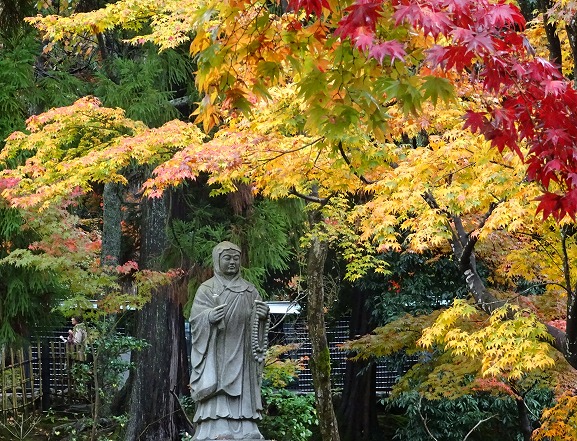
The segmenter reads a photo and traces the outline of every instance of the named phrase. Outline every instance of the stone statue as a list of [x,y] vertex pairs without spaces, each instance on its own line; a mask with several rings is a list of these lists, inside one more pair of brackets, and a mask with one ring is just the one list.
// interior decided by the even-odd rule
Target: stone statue
[[191,395],[196,404],[196,412],[193,419],[197,426],[193,440],[226,440],[235,439],[254,440],[263,439],[256,422],[261,419],[261,378],[267,342],[269,308],[262,300],[255,287],[239,276],[241,249],[231,242],[220,242],[213,250],[214,276],[200,286],[195,296],[190,315],[192,338],[191,362],[192,366],[190,382]]

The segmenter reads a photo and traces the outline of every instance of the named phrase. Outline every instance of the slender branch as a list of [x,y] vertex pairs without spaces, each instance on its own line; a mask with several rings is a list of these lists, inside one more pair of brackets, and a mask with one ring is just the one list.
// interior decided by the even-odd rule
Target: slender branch
[[346,164],[348,165],[350,169],[353,173],[356,176],[365,184],[369,185],[370,184],[374,182],[372,181],[367,180],[364,176],[356,171],[352,165],[349,158],[348,157],[345,152],[341,141],[339,141],[338,145],[339,151]]
[[[463,248],[462,253],[460,257],[460,262],[462,266],[467,261],[467,267],[469,266],[472,254],[475,246],[478,240],[478,234],[468,234],[467,239]],[[480,222],[475,231],[478,231],[482,229],[493,212],[498,205],[498,202],[492,202]]]
[[177,411],[180,411],[186,425],[188,426],[187,429],[192,432],[194,430],[194,426],[193,424],[186,413],[178,396],[175,392],[176,386],[174,386],[170,391],[170,393],[173,397],[177,406]]
[[444,180],[448,177],[451,177],[451,181],[452,180],[452,176],[457,173],[468,168],[470,168],[477,165],[477,163],[476,162],[472,162],[457,169],[449,172],[437,178],[433,183],[433,185],[435,185],[439,182]]
[[550,260],[551,264],[555,266],[562,272],[563,270],[561,265],[556,257],[562,260],[562,254],[549,239],[548,241],[547,238],[535,233],[528,233],[520,231],[515,234],[527,236],[533,240],[542,251],[542,252],[546,254]]
[[569,264],[569,259],[567,249],[567,238],[568,234],[566,224],[561,229],[561,243],[563,262],[562,262],[565,281],[567,293],[569,299],[574,299],[574,294],[571,280]]
[[181,409],[177,409],[172,411],[165,415],[161,416],[153,421],[146,425],[143,430],[139,433],[137,439],[140,439],[149,428],[155,424],[159,423],[161,421],[166,418],[170,417],[175,414],[181,411],[179,410]]
[[427,425],[426,417],[425,419],[421,412],[421,408],[422,396],[420,396],[418,407],[417,409],[425,429],[427,433],[433,440],[438,441],[438,440],[430,431]]
[[495,414],[488,417],[477,422],[477,423],[467,434],[463,439],[463,441],[466,441],[473,431],[481,424],[499,415]]
[[327,204],[334,194],[334,193],[331,194],[325,198],[321,198],[316,196],[306,195],[299,192],[293,188],[289,190],[289,194],[291,194],[300,198],[308,202],[317,203],[323,206]]
[[281,151],[269,150],[270,152],[277,153],[277,155],[270,158],[260,159],[260,161],[265,162],[269,162],[277,159],[287,154],[296,152],[307,148],[325,139],[324,137],[319,137],[310,142],[303,145],[294,149],[287,150]]
[[[455,227],[455,229],[449,225],[452,237],[451,243],[453,251],[456,256],[460,256],[462,253],[463,245],[458,231],[458,227],[462,227],[462,224],[458,218],[452,215],[448,210],[440,208],[440,207],[430,189],[421,195],[430,208],[434,209],[439,211],[445,215],[447,219],[447,221],[452,220]],[[466,232],[464,236],[466,239]]]
[[305,292],[304,290],[299,293],[295,299],[290,302],[286,312],[276,321],[274,325],[269,326],[269,331],[273,331],[274,330],[282,324],[289,315],[291,315],[288,311],[294,306],[298,306],[299,304],[298,302],[306,297],[306,290]]

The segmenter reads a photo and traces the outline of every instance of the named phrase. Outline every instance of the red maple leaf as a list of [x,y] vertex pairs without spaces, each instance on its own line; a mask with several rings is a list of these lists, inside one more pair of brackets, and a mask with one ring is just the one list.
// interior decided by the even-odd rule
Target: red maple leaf
[[575,214],[577,211],[577,197],[575,194],[575,190],[564,195],[559,195],[550,193],[546,193],[537,199],[540,203],[536,212],[543,211],[543,221],[549,216],[552,216],[557,222],[561,221],[565,216],[569,215],[574,222],[575,220]]
[[382,1],[358,0],[353,4],[344,10],[349,13],[341,19],[335,32],[335,36],[339,36],[343,39],[349,37],[353,39],[362,33],[367,34],[374,34],[376,23],[382,10]]
[[434,45],[426,51],[427,57],[427,62],[433,67],[444,67],[446,63],[447,47],[439,45]]
[[468,110],[464,117],[465,121],[464,128],[469,128],[473,134],[477,132],[482,133],[485,131],[485,127],[489,124],[488,119],[486,113],[482,112],[477,112]]
[[425,35],[431,35],[436,38],[439,34],[447,35],[449,31],[455,27],[446,11],[440,11],[434,10],[432,5],[411,3],[412,4],[403,4],[398,6],[394,14],[395,19],[398,25],[405,20],[414,26],[422,28]]
[[484,21],[492,26],[496,28],[502,28],[511,26],[516,27],[520,30],[524,29],[525,25],[525,20],[522,14],[518,8],[510,4],[500,3],[502,4],[492,4],[490,8],[484,14]]
[[545,136],[545,141],[550,142],[555,145],[561,142],[570,142],[571,140],[567,132],[564,128],[560,127],[551,127],[544,130]]
[[564,93],[567,89],[567,82],[564,80],[548,80],[544,82],[544,90],[545,96],[552,95],[556,96]]
[[[355,46],[361,50],[370,50],[370,48],[372,48],[374,40],[374,35],[371,33],[366,33],[362,32],[357,35],[355,39]],[[359,32],[361,32],[360,29]]]
[[383,60],[386,56],[390,57],[392,65],[396,59],[403,61],[406,54],[404,47],[400,42],[395,40],[390,40],[392,41],[387,41],[374,45],[370,48],[369,55],[374,58],[382,64]]
[[457,43],[465,45],[468,50],[479,54],[487,52],[494,52],[494,45],[489,32],[485,31],[478,32],[468,29],[459,28],[454,30],[450,33]]
[[472,60],[476,57],[475,53],[469,50],[465,47],[460,45],[450,46],[445,48],[445,51],[441,65],[445,67],[448,70],[454,67],[458,71],[462,71],[468,67],[472,64]]
[[317,17],[321,16],[323,8],[324,8],[330,11],[331,9],[330,5],[327,0],[289,0],[288,4],[290,9],[297,11],[302,8],[310,15],[314,13]]
[[577,171],[570,171],[569,173],[568,171],[565,181],[567,184],[569,186],[573,188],[577,188]]

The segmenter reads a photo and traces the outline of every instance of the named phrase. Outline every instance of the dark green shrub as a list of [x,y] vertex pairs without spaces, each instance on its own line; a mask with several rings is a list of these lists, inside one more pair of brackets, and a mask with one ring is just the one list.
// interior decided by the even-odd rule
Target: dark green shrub
[[300,394],[284,389],[276,389],[265,387],[262,392],[265,410],[263,419],[259,427],[265,439],[273,439],[279,441],[305,441],[309,440],[312,434],[312,430],[318,423],[315,408],[314,399],[314,395],[310,394]]

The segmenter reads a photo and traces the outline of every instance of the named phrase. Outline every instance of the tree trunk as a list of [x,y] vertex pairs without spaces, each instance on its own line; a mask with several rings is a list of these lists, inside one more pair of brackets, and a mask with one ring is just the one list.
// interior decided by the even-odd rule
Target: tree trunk
[[[573,71],[577,73],[577,14],[574,14],[571,18],[566,25],[566,30],[572,54],[573,64]],[[574,88],[576,84],[575,81],[577,81],[577,77],[574,77]]]
[[[480,231],[497,205],[493,203],[478,225],[469,232],[465,231],[462,219],[458,216],[445,212],[447,219],[447,224],[452,233],[451,245],[454,257],[465,278],[470,291],[479,308],[489,314],[505,304],[504,300],[499,300],[488,290],[478,273],[474,250],[478,236],[478,234],[470,234],[476,231]],[[553,339],[551,343],[553,347],[563,354],[566,361],[573,367],[577,369],[577,298],[574,293],[570,276],[568,259],[565,244],[564,232],[562,232],[562,240],[564,264],[565,288],[568,294],[567,309],[567,333],[548,324],[544,324]],[[422,196],[431,208],[440,209],[432,193],[427,191]]]
[[[339,416],[341,438],[345,441],[359,441],[382,440],[382,435],[377,421],[376,402],[376,365],[370,361],[352,361],[347,361],[342,398],[338,412]],[[365,335],[371,332],[375,327],[371,323],[371,315],[366,306],[367,293],[354,291],[350,293],[352,302],[350,326],[350,338],[356,338],[361,335]]]
[[120,260],[122,232],[121,228],[122,214],[121,206],[122,202],[121,193],[122,189],[120,185],[115,183],[107,183],[104,185],[103,198],[103,221],[102,244],[101,262],[103,266],[114,266],[118,265]]
[[[151,300],[138,313],[136,337],[147,340],[148,346],[134,356],[136,367],[131,384],[129,412],[130,418],[125,439],[127,441],[175,441],[180,439],[179,431],[190,429],[186,427],[177,402],[170,391],[180,395],[187,393],[187,362],[185,348],[183,316],[176,285],[158,287],[153,290]],[[143,216],[141,262],[141,268],[158,269],[161,255],[166,246],[166,224],[168,219],[166,198],[143,201]]]
[[561,71],[562,56],[561,43],[559,38],[556,23],[549,23],[549,9],[553,6],[551,0],[539,0],[538,4],[540,12],[543,14],[543,23],[545,30],[548,43],[549,55],[549,59],[551,62],[559,65],[559,70]]
[[530,441],[533,430],[526,406],[523,398],[517,398],[516,402],[518,413],[519,427],[523,436],[524,441]]
[[320,239],[318,235],[314,235],[309,246],[307,261],[307,287],[308,291],[307,312],[308,329],[312,347],[310,366],[315,392],[316,407],[322,441],[339,441],[339,436],[337,423],[333,405],[330,376],[331,370],[329,348],[327,340],[324,316],[324,286],[323,282],[324,268],[328,248],[328,244]]

